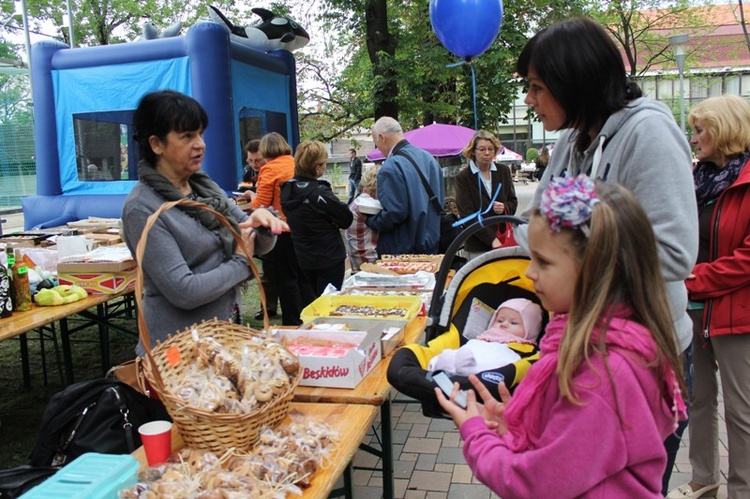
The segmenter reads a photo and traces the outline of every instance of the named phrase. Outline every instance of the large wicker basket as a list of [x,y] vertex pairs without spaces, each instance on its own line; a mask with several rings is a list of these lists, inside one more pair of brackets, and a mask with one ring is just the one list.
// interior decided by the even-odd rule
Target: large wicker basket
[[[203,204],[188,200],[180,200],[166,203],[149,218],[144,229],[136,251],[137,272],[135,293],[138,306],[139,333],[146,353],[143,363],[143,371],[151,387],[157,391],[186,445],[193,448],[205,449],[220,453],[232,448],[244,450],[252,446],[258,440],[262,427],[276,427],[290,411],[293,395],[301,377],[301,370],[297,374],[286,391],[265,403],[253,412],[238,414],[221,414],[185,405],[183,401],[170,391],[164,380],[179,376],[197,362],[192,331],[196,329],[201,337],[211,337],[230,351],[254,337],[262,338],[264,342],[276,341],[263,333],[244,326],[217,320],[205,321],[169,336],[165,342],[159,342],[152,348],[144,317],[142,313],[143,273],[141,265],[149,231],[161,214],[179,204],[197,207],[213,213],[225,226],[229,227],[243,250],[247,254],[243,241],[222,215]],[[249,257],[251,270],[260,287],[260,280],[257,269]],[[265,311],[265,297],[261,286],[261,301]],[[265,331],[269,330],[268,317],[264,319]]]

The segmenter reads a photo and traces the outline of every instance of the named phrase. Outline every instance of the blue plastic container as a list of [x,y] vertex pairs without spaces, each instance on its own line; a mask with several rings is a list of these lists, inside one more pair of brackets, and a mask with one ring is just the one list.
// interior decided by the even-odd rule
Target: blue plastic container
[[60,470],[53,476],[21,496],[22,499],[118,499],[120,491],[137,483],[137,471],[140,465],[136,459],[129,455],[116,455],[93,453],[85,453]]

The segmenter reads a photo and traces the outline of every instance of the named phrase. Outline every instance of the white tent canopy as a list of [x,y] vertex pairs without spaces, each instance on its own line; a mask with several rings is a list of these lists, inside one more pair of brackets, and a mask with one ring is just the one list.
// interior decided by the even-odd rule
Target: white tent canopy
[[520,161],[524,158],[521,155],[509,149],[502,145],[497,155],[495,156],[494,161],[502,162],[503,161]]

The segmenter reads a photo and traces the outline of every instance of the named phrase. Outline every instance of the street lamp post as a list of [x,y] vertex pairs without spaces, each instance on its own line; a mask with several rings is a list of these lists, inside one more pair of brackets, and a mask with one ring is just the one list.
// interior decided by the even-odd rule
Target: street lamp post
[[686,56],[685,49],[689,36],[688,34],[681,34],[677,35],[669,36],[669,42],[674,54],[679,76],[680,109],[680,125],[683,132],[686,133],[685,122],[684,84],[684,65]]

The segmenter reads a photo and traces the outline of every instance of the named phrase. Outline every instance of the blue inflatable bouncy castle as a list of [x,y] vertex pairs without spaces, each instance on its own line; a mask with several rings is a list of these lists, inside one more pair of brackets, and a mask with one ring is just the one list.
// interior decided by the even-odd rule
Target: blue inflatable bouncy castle
[[32,78],[34,97],[37,195],[22,198],[26,229],[49,227],[92,216],[114,218],[120,217],[123,201],[137,180],[138,150],[133,138],[132,115],[141,97],[152,90],[173,89],[192,96],[204,106],[210,120],[204,136],[207,146],[203,168],[225,191],[235,190],[240,179],[244,158],[243,143],[272,131],[282,134],[294,148],[299,141],[295,63],[293,54],[283,50],[264,53],[231,40],[228,28],[220,24],[205,22],[194,25],[185,36],[112,45],[70,49],[60,42],[40,42],[32,47]]

